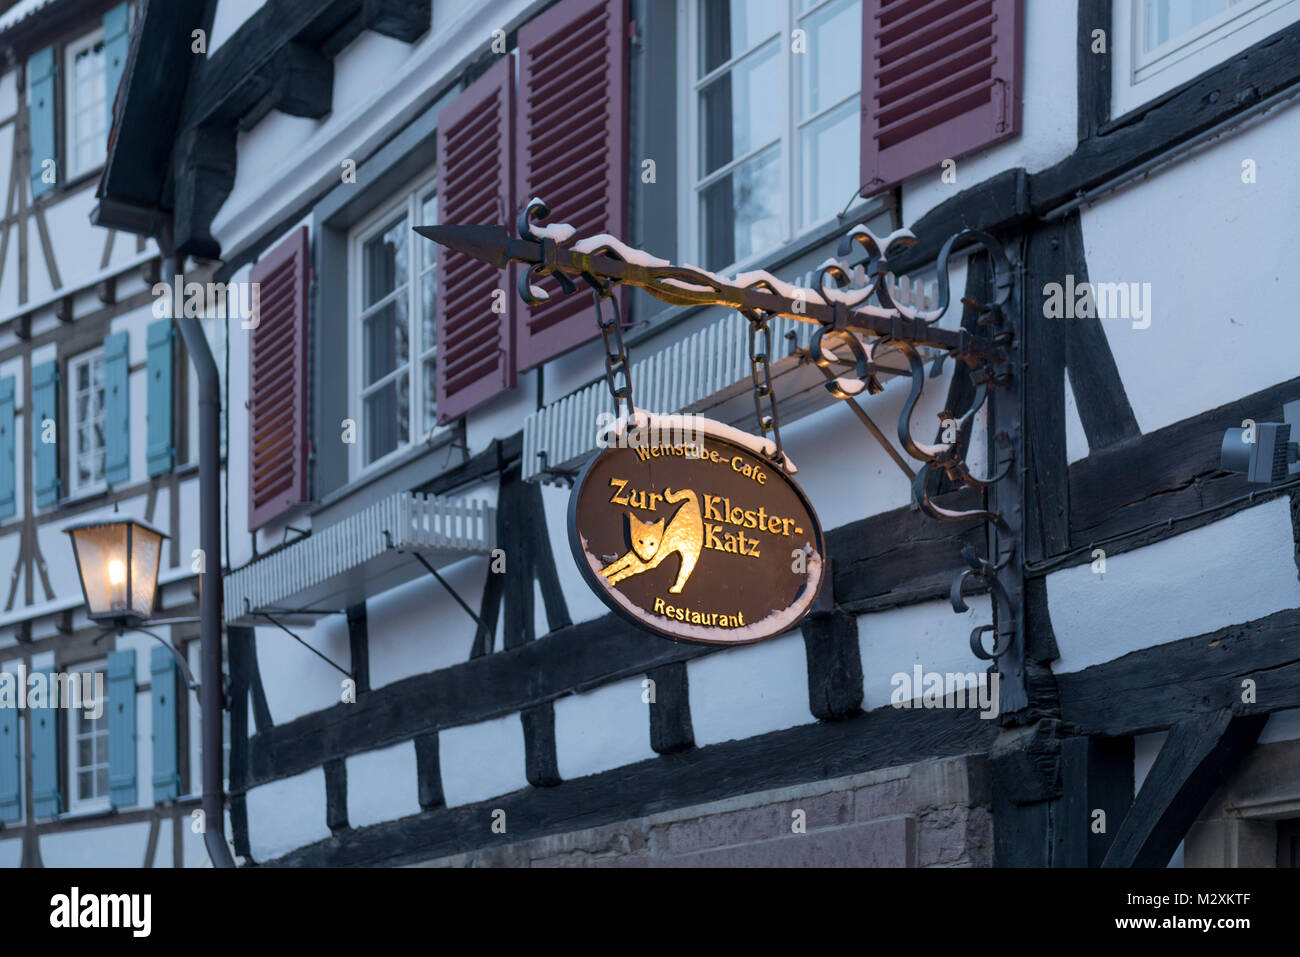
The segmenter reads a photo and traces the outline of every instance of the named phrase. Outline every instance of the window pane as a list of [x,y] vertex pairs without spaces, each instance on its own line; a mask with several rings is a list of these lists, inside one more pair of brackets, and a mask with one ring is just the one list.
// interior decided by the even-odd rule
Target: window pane
[[93,751],[91,738],[86,737],[78,739],[78,752],[77,763],[79,767],[84,767],[93,763]]
[[784,28],[784,3],[780,0],[703,0],[700,5],[700,76],[705,75],[721,64],[753,47],[759,41]]
[[705,268],[715,271],[779,245],[781,237],[780,205],[782,201],[780,147],[774,147],[737,168],[704,190],[701,195],[701,246],[705,253]]
[[424,417],[425,429],[431,429],[436,423],[436,377],[435,362],[432,358],[424,362],[423,367]]
[[737,157],[745,154],[779,137],[782,123],[782,96],[779,45],[775,41],[711,83],[700,92],[700,120],[701,174],[705,175]]
[[405,217],[401,217],[385,229],[383,233],[367,241],[363,247],[363,306],[369,306],[407,282],[407,243],[408,232]]
[[801,226],[808,226],[826,220],[840,211],[853,195],[858,182],[858,158],[860,150],[858,98],[854,97],[842,106],[817,119],[802,130],[802,197]]
[[372,462],[407,442],[409,433],[409,389],[408,376],[404,374],[366,398],[365,419],[365,435],[366,462]]
[[[423,202],[421,213],[421,225],[428,225],[437,223],[437,208],[436,195],[430,194]],[[421,237],[420,241],[421,253],[421,268],[427,268],[434,265],[437,246],[434,242]]]
[[801,25],[807,36],[807,54],[795,57],[802,70],[803,101],[802,118],[811,116],[861,88],[861,0],[838,0],[803,20]]
[[422,342],[421,351],[426,351],[433,348],[436,344],[436,330],[435,326],[436,306],[436,276],[435,272],[429,272],[421,280],[421,310]]
[[406,297],[398,297],[377,310],[363,320],[363,334],[365,355],[364,366],[364,385],[371,384],[405,363],[409,354],[408,343],[409,334]]
[[1190,31],[1197,25],[1236,4],[1239,0],[1145,0],[1144,53],[1170,40]]
[[108,762],[108,738],[106,734],[97,734],[95,737],[95,764],[104,764]]
[[78,774],[78,799],[84,799],[89,798],[94,796],[94,772],[90,771],[86,771]]
[[107,767],[102,767],[97,770],[95,777],[95,787],[94,796],[103,796],[109,794],[109,772]]

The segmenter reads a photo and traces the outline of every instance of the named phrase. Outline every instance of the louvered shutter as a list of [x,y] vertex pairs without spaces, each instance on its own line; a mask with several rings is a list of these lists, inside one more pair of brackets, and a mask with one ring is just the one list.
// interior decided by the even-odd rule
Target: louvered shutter
[[104,473],[105,481],[113,486],[129,480],[129,379],[128,332],[122,331],[107,337],[104,342],[104,366],[105,450]]
[[[29,100],[30,177],[32,197],[36,198],[53,189],[55,184],[44,175],[46,162],[55,160],[56,127],[55,92],[56,63],[53,48],[45,48],[32,56],[27,63],[27,77]],[[53,180],[58,178],[57,163],[54,168]]]
[[[626,0],[565,0],[520,28],[518,197],[521,206],[534,196],[545,201],[553,214],[551,221],[573,225],[578,239],[606,233],[626,241],[628,156],[627,116],[628,80]],[[553,277],[536,283],[552,297],[543,306],[517,306],[517,366],[525,371],[598,336],[591,294],[584,282],[573,296],[562,296]]]
[[112,130],[115,99],[129,49],[130,36],[129,21],[129,5],[124,2],[112,8],[104,14],[102,21],[104,37],[105,87],[106,91],[107,129]]
[[249,529],[256,529],[306,500],[309,439],[307,432],[307,321],[309,270],[308,233],[305,225],[255,264],[249,280],[259,285],[259,322],[250,332],[249,419]]
[[176,799],[180,792],[180,781],[178,761],[177,706],[177,671],[176,660],[168,648],[154,646],[150,652],[152,736],[152,771],[153,799],[155,803]]
[[[32,797],[35,817],[50,817],[62,811],[62,795],[59,788],[58,766],[60,753],[58,738],[57,710],[50,705],[50,695],[46,694],[45,706],[29,708],[29,732],[31,741]],[[47,689],[52,685],[54,673],[52,669],[45,669],[40,672],[44,677]]]
[[[438,284],[436,373],[438,422],[446,423],[515,385],[513,314],[517,304],[513,286],[514,269],[498,270],[494,266],[439,248],[437,267]],[[507,224],[512,230],[517,214],[513,195],[514,109],[512,59],[505,55],[440,113],[437,155],[440,222],[451,224]]]
[[173,440],[173,341],[175,334],[174,321],[169,317],[151,322],[146,329],[146,373],[147,377],[146,400],[146,432],[147,474],[151,476],[170,472],[175,462],[175,448]]
[[[0,823],[16,821],[22,817],[21,730],[20,713],[15,707],[0,707]],[[11,682],[15,693],[19,692],[18,675],[12,672],[0,672],[0,681]]]
[[136,692],[135,669],[135,653],[132,648],[108,653],[107,659],[107,701],[109,776],[111,803],[113,807],[126,807],[137,804]]
[[869,196],[957,158],[1019,133],[1021,120],[1022,0],[864,0],[861,159],[862,195]]
[[11,376],[0,379],[0,518],[5,518],[16,514],[15,417],[16,413],[15,388],[15,379]]
[[[56,360],[51,360],[32,366],[30,422],[34,464],[34,489],[36,506],[44,507],[55,504],[60,496],[62,487],[58,472],[57,440],[58,434],[58,398],[59,378]],[[48,437],[54,441],[42,441]],[[50,425],[47,433],[46,422]]]

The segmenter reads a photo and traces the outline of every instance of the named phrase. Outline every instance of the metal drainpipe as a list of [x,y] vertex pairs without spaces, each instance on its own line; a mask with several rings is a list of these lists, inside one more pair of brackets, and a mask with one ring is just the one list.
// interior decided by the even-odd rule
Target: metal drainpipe
[[[200,593],[202,802],[206,845],[213,867],[235,868],[224,832],[223,743],[223,693],[221,639],[222,629],[220,494],[220,392],[218,372],[208,342],[197,317],[175,317],[195,370],[198,388],[200,519],[200,547],[204,558],[200,575]],[[171,248],[170,234],[157,237],[164,256],[162,267],[166,279],[173,282],[180,274],[179,263]]]

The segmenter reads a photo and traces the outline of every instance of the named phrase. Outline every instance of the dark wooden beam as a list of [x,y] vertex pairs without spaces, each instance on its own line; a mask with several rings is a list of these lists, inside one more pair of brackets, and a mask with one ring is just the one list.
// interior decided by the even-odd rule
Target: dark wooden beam
[[1212,69],[1127,114],[1100,126],[1096,135],[1082,141],[1073,155],[1030,177],[1030,195],[1034,213],[1044,213],[1163,154],[1272,95],[1280,93],[1300,83],[1300,23],[1293,23]]
[[[1243,420],[1282,421],[1284,403],[1300,398],[1300,377],[1268,388],[1109,449],[1100,450],[1069,466],[1069,538],[1071,547],[1081,547],[1106,536],[1127,532],[1150,523],[1179,517],[1256,492],[1254,500],[1238,503],[1232,510],[1245,508],[1284,493],[1251,489],[1242,476],[1220,470],[1220,447],[1225,429],[1240,427]],[[1219,512],[1154,531],[1130,542],[1107,545],[1107,553],[1131,549],[1223,518],[1228,513]],[[1074,564],[1092,560],[1086,552]]]
[[[1063,721],[1076,733],[1118,736],[1160,731],[1224,708],[1234,708],[1242,714],[1264,714],[1300,706],[1300,609],[1287,609],[1253,621],[1226,626],[1208,633],[1133,652],[1118,659],[1057,676]],[[1242,699],[1247,678],[1254,684],[1254,702],[1246,703]]]
[[[1100,127],[1109,120],[1111,93],[1111,44],[1113,36],[1112,0],[1079,0],[1077,23],[1078,138],[1080,142],[1095,136]],[[1096,30],[1103,31],[1101,41],[1104,45],[1104,52],[1095,51],[1096,41],[1093,35]]]
[[502,840],[491,832],[492,814],[497,809],[505,811],[511,842],[642,817],[650,813],[697,804],[755,791],[782,787],[930,759],[987,750],[996,730],[972,709],[898,709],[888,707],[841,721],[805,725],[744,740],[696,748],[543,788],[531,788],[468,806],[435,808],[401,820],[340,833],[271,863],[292,866],[400,865],[467,851]]
[[[815,717],[825,720],[836,720],[861,712],[863,705],[863,674],[859,648],[857,615],[838,610],[828,615],[811,616],[804,621],[801,627],[806,653],[810,709]],[[871,702],[878,706],[886,702]]]
[[213,125],[186,129],[177,141],[175,151],[175,180],[174,239],[177,255],[187,255],[207,259],[217,259],[220,255],[220,246],[210,233],[212,220],[233,188],[236,163],[236,132],[233,126]]
[[1134,777],[1134,738],[1068,737],[1063,740],[1061,753],[1062,795],[1052,810],[1052,867],[1099,867],[1113,842],[1117,830],[1133,801]]
[[[1024,168],[1014,168],[997,174],[943,202],[908,225],[919,242],[889,261],[896,274],[901,275],[919,268],[934,260],[943,244],[954,234],[965,228],[977,228],[989,232],[997,232],[1025,222],[1030,217],[1029,178]],[[901,213],[906,223],[907,210],[903,209]]]
[[408,43],[413,42],[429,30],[431,22],[431,5],[427,3],[412,3],[407,0],[364,0],[361,17],[364,28]]
[[356,691],[359,695],[370,691],[370,681],[368,629],[368,621],[366,605],[364,601],[346,608],[346,616],[348,626],[352,676],[356,684]]
[[686,663],[679,661],[662,665],[647,672],[647,677],[653,684],[653,695],[649,703],[651,748],[658,754],[671,754],[694,746],[693,727],[691,722],[688,679]]
[[1171,731],[1102,862],[1103,867],[1165,867],[1177,847],[1213,792],[1232,775],[1252,748],[1267,719],[1266,715],[1242,716],[1225,707],[1211,715],[1182,722]]
[[274,60],[265,67],[262,77],[249,77],[249,90],[263,90],[250,108],[239,117],[236,126],[241,131],[250,130],[273,110],[289,115],[318,119],[326,115],[332,107],[333,64],[330,58],[298,41],[287,42]]
[[[610,614],[594,620],[571,625],[492,654],[479,654],[462,664],[398,681],[361,697],[356,704],[339,704],[276,727],[260,727],[251,743],[249,787],[310,769],[333,757],[357,753],[440,728],[475,722],[524,710],[568,694],[718,651],[718,646],[667,642]],[[836,596],[848,594],[841,610],[852,613],[945,597],[961,565],[957,550],[963,542],[983,545],[979,523],[936,523],[904,507],[833,530],[825,537],[836,575]],[[518,556],[508,554],[509,575],[489,575],[488,583],[523,575]],[[531,583],[523,593],[530,613],[535,604]],[[837,708],[845,708],[848,699],[837,692]],[[253,681],[254,701],[260,685]]]

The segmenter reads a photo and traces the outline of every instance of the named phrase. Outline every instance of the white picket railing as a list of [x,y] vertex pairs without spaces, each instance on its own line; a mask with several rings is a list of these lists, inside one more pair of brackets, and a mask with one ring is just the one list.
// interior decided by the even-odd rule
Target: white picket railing
[[424,571],[407,552],[419,552],[436,567],[470,555],[490,553],[495,543],[495,508],[484,501],[442,498],[401,492],[374,503],[328,527],[227,575],[224,580],[225,616],[227,623],[243,619],[253,612],[274,608],[307,609],[347,586],[354,591],[368,579],[388,576],[405,562],[412,578]]

